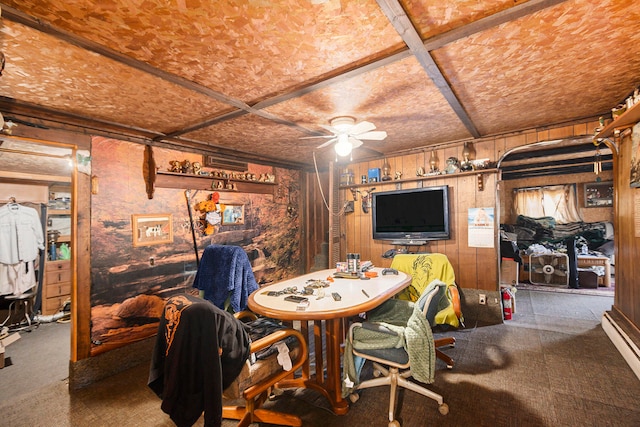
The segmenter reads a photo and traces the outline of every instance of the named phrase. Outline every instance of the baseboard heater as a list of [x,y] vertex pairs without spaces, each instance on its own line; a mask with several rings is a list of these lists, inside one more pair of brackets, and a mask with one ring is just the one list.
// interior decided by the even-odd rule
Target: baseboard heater
[[614,345],[621,354],[640,381],[640,350],[638,346],[608,312],[604,312],[602,319],[602,327]]

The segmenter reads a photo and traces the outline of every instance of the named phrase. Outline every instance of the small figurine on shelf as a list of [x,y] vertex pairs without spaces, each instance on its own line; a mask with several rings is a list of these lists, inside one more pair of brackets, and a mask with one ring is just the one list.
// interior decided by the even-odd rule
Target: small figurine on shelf
[[190,161],[186,159],[181,163],[181,172],[186,174],[187,173],[191,173],[193,172],[193,168]]
[[202,165],[201,167],[201,163],[197,162],[194,162],[192,165],[193,173],[197,175],[199,175],[201,171]]
[[169,162],[170,164],[169,172],[174,172],[178,173],[182,171],[182,168],[179,160],[173,160]]
[[450,174],[454,173],[458,171],[458,159],[455,157],[449,157],[446,162],[447,163],[447,167],[445,169],[446,174]]

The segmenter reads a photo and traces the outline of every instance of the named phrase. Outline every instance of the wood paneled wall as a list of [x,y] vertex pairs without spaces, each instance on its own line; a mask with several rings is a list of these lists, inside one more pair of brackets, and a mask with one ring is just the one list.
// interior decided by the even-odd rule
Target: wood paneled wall
[[614,303],[614,308],[634,325],[636,331],[640,331],[640,266],[638,262],[640,251],[640,226],[637,221],[640,216],[640,188],[630,188],[630,170],[632,155],[632,140],[631,136],[626,136],[619,143],[619,152],[618,161],[614,163],[615,186],[614,207],[615,214],[616,268],[616,285]]
[[[485,290],[497,290],[499,286],[498,267],[499,263],[498,234],[499,225],[505,213],[500,194],[507,187],[500,180],[500,172],[495,170],[481,170],[484,189],[479,190],[477,173],[461,173],[428,177],[421,180],[416,180],[416,170],[420,167],[429,170],[431,149],[389,158],[392,176],[398,171],[402,172],[401,188],[413,188],[417,186],[448,185],[451,191],[450,219],[452,226],[451,240],[432,242],[427,246],[408,248],[414,251],[437,252],[446,254],[453,265],[457,282],[461,287]],[[593,121],[552,128],[536,129],[474,141],[473,146],[476,152],[475,159],[488,159],[495,163],[513,148],[538,142],[572,137],[592,135],[599,122]],[[360,253],[363,260],[371,260],[376,266],[389,267],[391,260],[382,258],[383,253],[395,246],[372,239],[371,214],[362,212],[362,196],[359,194],[355,207],[355,212],[344,214],[341,218],[341,258],[345,259],[348,252]],[[495,221],[496,240],[493,248],[477,248],[468,246],[468,208],[495,208]],[[361,175],[367,175],[369,168],[381,168],[384,158],[342,166],[341,171],[348,169],[354,173],[356,190],[365,191],[375,187],[377,191],[393,190],[397,187],[398,181],[381,182],[363,185],[359,185]],[[462,159],[463,142],[435,148],[440,170],[446,166],[446,159],[453,156]],[[350,189],[342,187],[340,204],[353,199]]]
[[306,207],[305,212],[304,225],[306,244],[300,246],[306,249],[305,264],[305,273],[315,269],[328,268],[328,257],[326,253],[328,251],[329,225],[329,177],[328,173],[308,173],[304,175],[303,193],[306,198],[304,205]]
[[[445,175],[428,176],[421,179],[416,179],[416,171],[418,167],[428,168],[430,153],[420,153],[388,159],[393,173],[401,170],[404,179],[360,185],[353,187],[361,192],[355,201],[354,212],[344,214],[341,221],[341,259],[346,259],[346,253],[351,252],[360,253],[362,260],[371,260],[375,266],[388,267],[392,261],[381,257],[385,251],[392,248],[401,249],[389,243],[372,239],[371,211],[365,213],[362,207],[363,191],[369,191],[375,187],[375,192],[444,185],[449,186],[451,236],[450,240],[434,241],[425,246],[408,247],[408,251],[440,253],[446,254],[454,267],[457,283],[463,287],[493,290],[497,289],[497,262],[496,241],[492,242],[494,248],[477,248],[468,246],[468,209],[479,207],[496,209],[495,198],[497,171],[491,170]],[[369,168],[382,167],[382,160],[348,166],[358,179],[362,175],[366,175]],[[342,189],[341,194],[341,202],[353,200],[351,189]],[[449,150],[441,150],[438,155],[442,164],[446,158],[455,155]],[[478,188],[478,175],[482,175],[483,189]]]

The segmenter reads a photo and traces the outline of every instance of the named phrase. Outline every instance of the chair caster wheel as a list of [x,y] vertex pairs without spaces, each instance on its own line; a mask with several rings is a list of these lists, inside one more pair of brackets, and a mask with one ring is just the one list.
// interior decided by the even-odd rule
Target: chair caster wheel
[[449,408],[447,404],[446,403],[442,403],[438,408],[439,412],[443,415],[447,415],[449,411]]
[[359,394],[355,393],[351,393],[349,396],[349,400],[353,403],[356,403],[359,399]]

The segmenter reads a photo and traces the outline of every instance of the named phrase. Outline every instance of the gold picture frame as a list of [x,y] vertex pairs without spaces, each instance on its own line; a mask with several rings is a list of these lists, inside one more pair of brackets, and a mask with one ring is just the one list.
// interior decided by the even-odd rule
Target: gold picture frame
[[172,243],[173,241],[173,226],[171,214],[132,214],[132,228],[133,246],[136,247]]
[[226,204],[224,210],[222,214],[222,225],[239,225],[244,224],[244,205],[240,204]]

